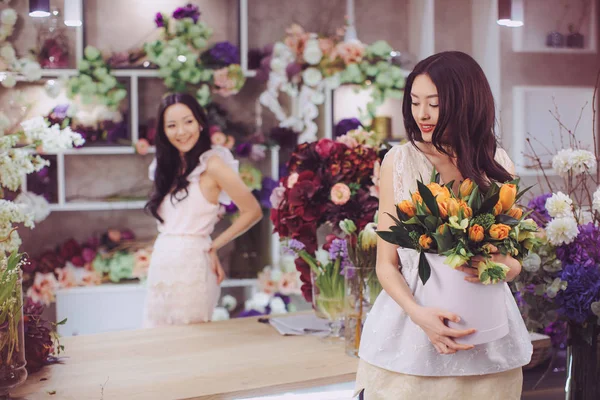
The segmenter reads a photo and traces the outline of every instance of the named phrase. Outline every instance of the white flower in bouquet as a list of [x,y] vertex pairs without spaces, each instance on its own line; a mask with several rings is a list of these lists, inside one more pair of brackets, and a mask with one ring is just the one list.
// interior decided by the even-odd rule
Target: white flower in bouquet
[[303,57],[306,62],[312,65],[317,65],[321,60],[323,56],[322,50],[321,50],[318,39],[310,39],[305,43],[305,47],[303,53]]
[[47,218],[51,211],[48,202],[44,197],[31,192],[21,192],[17,197],[14,202],[18,204],[24,205],[26,208],[26,212],[31,215],[35,223],[41,222]]
[[573,217],[572,199],[567,195],[561,192],[557,192],[559,193],[554,193],[551,197],[547,199],[545,206],[549,214],[553,218],[560,218]]
[[323,78],[321,73],[318,69],[314,68],[310,67],[312,68],[307,68],[303,73],[303,80],[306,85],[311,86],[316,86],[321,82]]
[[329,252],[325,250],[322,247],[315,252],[315,257],[318,262],[322,265],[326,265],[331,261],[330,258]]
[[230,295],[226,295],[222,298],[221,303],[222,305],[226,310],[230,312],[234,310],[237,306],[237,302],[236,298]]
[[0,57],[1,57],[8,63],[12,63],[16,61],[16,53],[13,47],[10,43],[5,43],[0,50]]
[[271,310],[271,314],[283,314],[287,313],[287,311],[285,303],[280,297],[273,297],[270,302],[269,305]]
[[2,11],[0,19],[1,23],[10,27],[14,26],[16,23],[18,16],[15,10],[13,9],[9,8]]
[[287,273],[296,271],[295,260],[295,255],[283,254],[280,259],[280,266],[282,270],[283,271]]
[[570,148],[561,150],[552,158],[552,166],[556,173],[565,178],[570,173],[577,175],[587,171],[591,171],[595,168],[597,163],[594,154],[586,150],[574,150]]
[[563,217],[561,218],[556,218],[549,222],[546,228],[546,234],[550,243],[556,246],[572,243],[579,234],[577,221],[572,217]]
[[592,209],[597,212],[600,212],[600,188],[599,188],[594,192],[593,197]]
[[589,151],[579,149],[581,150],[574,150],[571,156],[571,168],[573,172],[577,175],[585,172],[590,171],[595,169],[597,165],[596,159],[594,154]]
[[217,307],[213,310],[213,314],[211,320],[212,321],[218,321],[229,320],[230,318],[229,312],[225,308],[221,307]]
[[271,61],[270,66],[271,70],[278,73],[284,73],[286,69],[287,65],[287,64],[283,59],[277,58],[273,58]]

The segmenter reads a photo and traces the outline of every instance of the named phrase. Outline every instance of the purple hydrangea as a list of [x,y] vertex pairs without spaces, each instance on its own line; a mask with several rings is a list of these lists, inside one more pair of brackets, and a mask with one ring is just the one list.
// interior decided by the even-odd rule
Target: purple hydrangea
[[286,244],[282,245],[282,250],[285,254],[292,255],[296,255],[299,251],[304,250],[305,246],[303,243],[295,239],[289,239]]
[[556,299],[559,306],[559,312],[569,320],[581,324],[594,315],[591,309],[591,304],[600,299],[600,269],[596,266],[589,268],[582,267],[581,265],[567,264],[563,269],[561,276],[562,280],[567,282],[567,288],[559,292]]
[[155,17],[154,21],[157,27],[164,27],[164,18],[162,14],[163,13],[157,13]]
[[335,137],[343,136],[348,132],[363,126],[361,122],[356,118],[349,118],[347,119],[343,119],[336,124],[335,129]]
[[227,66],[231,64],[240,64],[240,53],[238,48],[234,45],[228,41],[224,41],[215,44],[209,51],[210,56],[216,61]]
[[565,264],[574,264],[586,268],[594,268],[600,265],[600,228],[591,223],[588,224],[579,226],[579,235],[572,243],[558,247],[556,251],[558,258]]
[[173,18],[176,19],[192,18],[195,24],[197,23],[200,16],[199,8],[189,3],[184,7],[180,7],[175,10],[173,14]]
[[528,207],[534,211],[531,214],[531,218],[539,225],[537,226],[545,227],[551,218],[545,206],[546,200],[552,196],[551,192],[536,197],[528,203]]

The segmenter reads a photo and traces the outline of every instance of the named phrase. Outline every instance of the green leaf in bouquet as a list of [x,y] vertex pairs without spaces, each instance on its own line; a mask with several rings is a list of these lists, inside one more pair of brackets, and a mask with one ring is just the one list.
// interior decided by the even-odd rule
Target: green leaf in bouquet
[[519,220],[516,219],[506,214],[500,214],[496,216],[496,223],[499,223],[507,225],[513,227],[519,225]]
[[449,229],[447,229],[444,234],[437,233],[433,233],[432,236],[435,240],[437,244],[438,250],[441,253],[449,251],[453,247],[454,243],[453,236]]
[[534,187],[536,185],[532,185],[524,189],[517,194],[515,198],[515,203],[528,191]]
[[454,187],[455,180],[453,180],[444,185],[450,192],[450,193],[454,194],[453,189],[453,185]]
[[[386,212],[386,214],[392,218],[395,223],[399,226],[403,225],[402,224],[399,219],[395,217],[389,213]],[[403,216],[406,216],[406,219],[408,219],[408,216],[400,211],[398,207],[396,205],[398,217],[401,219],[404,219]]]
[[482,203],[480,208],[479,208],[476,213],[473,209],[475,215],[485,214],[488,213],[492,213],[493,210],[495,206],[498,203],[500,195],[498,190],[497,192],[490,197],[489,197]]
[[437,202],[435,198],[429,188],[423,183],[418,181],[417,183],[419,192],[425,204],[430,211],[433,216],[438,217],[440,216],[438,207]]
[[412,240],[408,236],[408,234],[404,234],[400,232],[392,231],[375,231],[380,238],[389,243],[403,247],[409,248],[413,248]]
[[439,218],[438,218],[434,216],[430,215],[424,217],[424,223],[426,228],[431,232],[435,232],[438,226],[438,224]]
[[406,225],[417,225],[427,228],[423,221],[419,218],[423,216],[418,216],[413,217],[408,220],[403,222]]
[[500,188],[496,182],[492,182],[489,189],[488,190],[485,195],[485,200],[486,200],[499,193],[500,192]]
[[430,180],[430,182],[434,182],[439,183],[440,176],[435,167],[433,168],[432,169]]
[[425,256],[425,253],[422,252],[420,253],[418,269],[419,273],[419,276],[424,286],[429,279],[431,274],[431,268]]
[[467,202],[469,206],[473,211],[475,214],[480,208],[482,203],[481,194],[479,189],[478,186],[475,186],[471,193]]

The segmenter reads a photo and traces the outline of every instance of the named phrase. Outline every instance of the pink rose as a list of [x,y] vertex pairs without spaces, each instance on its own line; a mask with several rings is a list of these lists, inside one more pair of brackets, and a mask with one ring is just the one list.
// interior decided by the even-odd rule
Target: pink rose
[[143,138],[138,140],[135,146],[136,150],[137,153],[141,155],[147,155],[150,147],[149,142],[145,139]]
[[260,290],[268,294],[273,294],[276,292],[277,286],[275,282],[271,278],[271,272],[268,268],[258,273],[258,286]]
[[287,179],[287,188],[290,189],[294,187],[298,180],[299,176],[299,174],[295,172],[291,174],[290,174]]
[[281,183],[280,186],[274,189],[272,192],[269,200],[271,204],[272,208],[278,209],[281,202],[283,199],[285,192],[285,188]]
[[323,158],[325,159],[329,157],[332,152],[335,148],[335,142],[329,139],[321,139],[317,142],[315,150],[318,154]]
[[224,133],[220,132],[216,132],[211,135],[211,143],[214,145],[219,146],[223,146],[225,145],[227,141],[227,137]]
[[351,190],[346,184],[342,183],[337,183],[332,187],[331,192],[331,199],[334,204],[339,205],[343,205],[347,203],[351,196]]

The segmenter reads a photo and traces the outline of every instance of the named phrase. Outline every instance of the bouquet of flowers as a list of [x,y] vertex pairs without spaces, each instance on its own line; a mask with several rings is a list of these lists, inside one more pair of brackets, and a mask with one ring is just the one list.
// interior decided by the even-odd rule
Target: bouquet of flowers
[[[340,222],[346,219],[353,220],[359,232],[372,221],[378,206],[378,166],[385,153],[379,150],[380,142],[370,140],[376,135],[371,132],[357,131],[340,137],[335,142],[328,139],[298,145],[292,154],[287,165],[290,174],[280,180],[279,187],[275,188],[271,197],[271,219],[277,232],[282,240],[294,239],[303,244],[307,253],[314,256],[317,249],[317,228],[326,224],[332,227],[335,233],[341,235]],[[301,257],[296,262],[297,269],[301,272],[302,290],[305,298],[310,301],[312,297],[311,290],[310,267]]]
[[239,92],[245,83],[245,78],[239,64],[239,50],[229,42],[219,42],[204,52],[214,31],[200,19],[200,12],[197,6],[188,3],[186,6],[177,8],[170,17],[163,13],[157,13],[155,19],[156,26],[161,29],[162,37],[154,42],[146,43],[144,48],[149,60],[159,67],[159,75],[170,90],[182,92],[192,88],[196,89],[196,97],[203,106],[210,103],[211,91],[224,97],[233,95]]
[[537,224],[531,219],[526,219],[527,215],[515,203],[529,188],[519,192],[519,178],[499,186],[494,182],[485,193],[468,178],[461,183],[458,193],[454,193],[452,189],[453,181],[444,186],[439,184],[439,176],[434,169],[430,184],[417,181],[418,191],[412,194],[412,198],[404,200],[396,206],[397,217],[390,215],[395,222],[390,231],[378,231],[379,236],[386,241],[403,247],[417,250],[421,253],[419,263],[419,276],[424,285],[431,275],[431,269],[424,253],[432,253],[446,256],[445,263],[454,269],[469,262],[471,258],[477,255],[483,256],[486,261],[476,265],[480,281],[484,284],[494,284],[505,279],[508,269],[506,265],[492,261],[490,255],[496,248],[504,255],[511,255],[520,260],[528,254],[536,242],[535,233],[538,229]]

